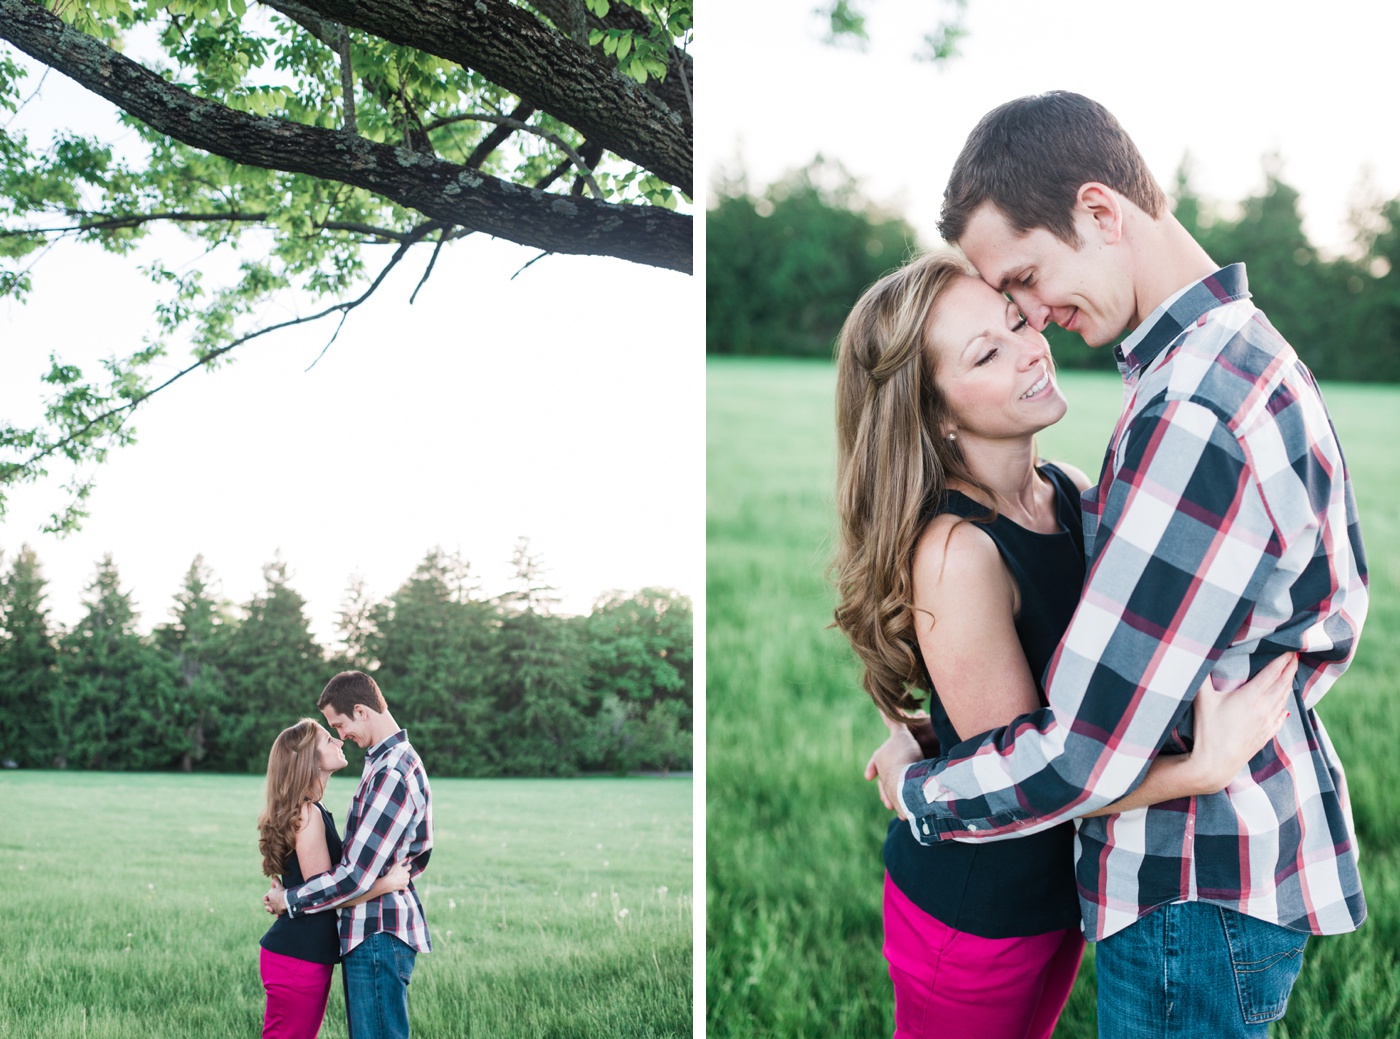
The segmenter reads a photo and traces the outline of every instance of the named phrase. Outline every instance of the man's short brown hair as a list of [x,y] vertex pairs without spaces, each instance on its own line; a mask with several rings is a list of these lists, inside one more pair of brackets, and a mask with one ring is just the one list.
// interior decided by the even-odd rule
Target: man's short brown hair
[[348,717],[352,715],[355,704],[362,704],[375,713],[384,713],[388,708],[378,686],[372,677],[360,671],[346,671],[338,674],[331,679],[323,690],[317,702],[318,710],[330,706],[337,714]]
[[1072,92],[1057,91],[1012,100],[987,113],[972,131],[956,162],[945,192],[938,230],[946,242],[960,241],[975,210],[990,202],[1020,234],[1042,227],[1069,245],[1081,244],[1072,219],[1080,186],[1095,181],[1116,190],[1154,218],[1161,216],[1167,201],[1133,142],[1107,109],[1088,98]]

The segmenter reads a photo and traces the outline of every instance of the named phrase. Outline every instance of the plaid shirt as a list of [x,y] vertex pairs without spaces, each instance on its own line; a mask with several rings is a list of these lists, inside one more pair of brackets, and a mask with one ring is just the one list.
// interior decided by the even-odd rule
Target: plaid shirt
[[1159,905],[1186,900],[1214,903],[1299,931],[1323,934],[1353,931],[1365,917],[1350,809],[1341,765],[1314,706],[1351,661],[1367,608],[1366,571],[1354,499],[1337,438],[1312,375],[1249,299],[1243,268],[1234,264],[1189,287],[1157,310],[1117,351],[1126,386],[1123,412],[1109,446],[1098,486],[1084,495],[1087,566],[1082,600],[1046,674],[1047,707],[956,748],[957,758],[916,763],[905,770],[900,796],[921,841],[1009,837],[1044,828],[1112,803],[1137,786],[1157,752],[1178,753],[1188,748],[1193,695],[1209,671],[1218,687],[1234,688],[1281,652],[1300,653],[1291,714],[1281,731],[1222,792],[1079,821],[1076,866],[1085,934],[1097,941],[1129,925]]
[[[432,821],[429,784],[419,757],[408,742],[406,731],[400,730],[368,751],[362,777],[349,813],[342,859],[336,867],[285,893],[289,917],[328,910],[368,892],[379,877],[404,856],[412,857],[411,872],[415,878],[426,867],[432,847]],[[421,902],[411,884],[408,889],[387,894],[342,911],[338,917],[342,957],[371,934],[382,931],[394,935],[419,952],[429,952],[431,945]]]

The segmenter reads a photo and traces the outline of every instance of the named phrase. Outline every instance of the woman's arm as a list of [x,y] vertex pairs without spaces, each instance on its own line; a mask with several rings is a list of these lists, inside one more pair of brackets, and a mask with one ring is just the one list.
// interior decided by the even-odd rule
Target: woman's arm
[[342,904],[339,908],[344,908],[360,904],[388,893],[392,891],[403,890],[408,887],[410,879],[410,871],[406,862],[397,862],[386,873],[377,879],[370,891],[354,899]]
[[[944,515],[931,522],[917,546],[914,565],[915,626],[926,667],[953,726],[960,735],[988,731],[1039,708],[1039,694],[1013,625],[1019,605],[1016,586],[993,543],[975,524]],[[1196,745],[1191,754],[1157,758],[1141,784],[1122,800],[1090,814],[1106,814],[1222,789],[1250,758],[1276,734],[1282,723],[1297,659],[1291,654],[1276,659],[1235,693],[1217,694],[1207,679],[1197,700]],[[866,764],[866,779],[879,779],[880,797],[887,808],[900,812],[895,787],[903,766],[925,758],[910,730],[885,719],[891,733]],[[1076,483],[1088,480],[1076,470]]]
[[[913,564],[915,627],[923,660],[953,727],[961,735],[985,732],[1040,707],[1038,689],[1014,628],[1019,606],[1019,591],[992,540],[977,525],[947,514],[936,517],[920,537]],[[886,720],[892,734],[867,763],[865,775],[879,780],[880,796],[886,807],[899,811],[894,788],[904,765],[925,759],[917,740],[908,728]]]
[[1231,692],[1217,692],[1208,676],[1195,697],[1194,749],[1189,754],[1156,758],[1142,783],[1127,796],[1084,817],[1114,814],[1177,798],[1214,793],[1224,788],[1259,750],[1271,741],[1284,722],[1299,658],[1291,652],[1274,659],[1244,685]]
[[331,869],[331,862],[326,842],[323,817],[319,809],[311,802],[307,801],[302,804],[295,845],[295,851],[303,877],[307,878]]

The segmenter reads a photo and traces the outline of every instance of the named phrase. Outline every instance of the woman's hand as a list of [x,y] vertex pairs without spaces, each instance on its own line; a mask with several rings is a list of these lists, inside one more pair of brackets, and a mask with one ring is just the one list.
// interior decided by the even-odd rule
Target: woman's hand
[[273,877],[269,891],[263,897],[263,904],[266,911],[270,914],[276,916],[286,912],[285,893],[279,877]]
[[1297,654],[1287,653],[1274,659],[1244,685],[1231,692],[1216,692],[1208,676],[1198,692],[1195,702],[1194,745],[1190,758],[1201,779],[1199,794],[1215,793],[1227,786],[1253,756],[1273,739],[1290,713],[1291,695],[1298,664]]
[[396,863],[380,878],[386,886],[386,890],[403,890],[407,888],[411,878],[409,869],[405,860]]
[[906,727],[886,721],[891,734],[873,753],[865,766],[864,775],[865,780],[878,780],[878,788],[882,802],[886,808],[894,811],[901,819],[906,818],[897,795],[897,785],[904,766],[922,760],[923,756],[919,743]]

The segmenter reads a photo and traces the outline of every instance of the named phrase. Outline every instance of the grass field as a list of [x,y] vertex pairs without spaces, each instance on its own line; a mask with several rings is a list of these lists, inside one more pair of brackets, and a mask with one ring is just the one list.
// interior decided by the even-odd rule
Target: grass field
[[[833,598],[825,576],[833,527],[833,370],[829,363],[711,360],[708,379],[707,800],[707,1014],[710,1039],[730,1037],[868,1039],[892,1032],[892,1003],[880,947],[881,842],[888,816],[860,774],[867,755],[885,733],[859,686],[852,656],[839,633],[828,628]],[[1277,1039],[1364,1039],[1400,1036],[1400,760],[1393,694],[1400,685],[1400,553],[1400,387],[1324,386],[1352,470],[1370,554],[1372,606],[1357,660],[1320,708],[1349,776],[1370,918],[1356,934],[1312,941],[1287,1017],[1270,1033]],[[1116,375],[1066,373],[1061,380],[1072,406],[1069,417],[1041,436],[1041,452],[1096,474],[1122,396]],[[1093,963],[1088,957],[1057,1034],[1066,1039],[1088,1039],[1096,1034]]]
[[[418,960],[410,990],[410,1023],[416,1039],[520,1037],[680,1037],[692,1032],[692,783],[688,779],[434,780],[435,851],[419,887],[435,948]],[[258,939],[267,926],[254,827],[261,794],[259,777],[6,772],[0,775],[0,876],[8,877],[0,937],[0,1036],[18,1039],[194,1039],[260,1035],[264,1002],[257,969]],[[343,826],[355,779],[333,778],[325,802]],[[337,976],[322,1037],[346,1035]]]

